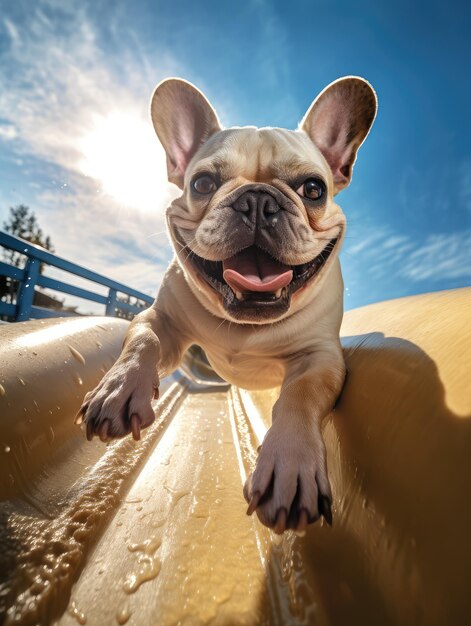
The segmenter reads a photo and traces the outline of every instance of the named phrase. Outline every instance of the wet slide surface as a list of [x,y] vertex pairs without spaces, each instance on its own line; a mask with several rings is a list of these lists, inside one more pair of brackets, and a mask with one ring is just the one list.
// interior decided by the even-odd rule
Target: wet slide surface
[[324,427],[334,499],[334,527],[316,523],[301,538],[288,531],[281,539],[245,515],[242,486],[256,459],[256,450],[270,422],[270,411],[278,390],[255,393],[224,386],[196,385],[185,377],[167,383],[167,389],[155,406],[157,420],[138,443],[129,438],[105,446],[98,439],[89,444],[72,420],[85,389],[93,386],[118,355],[126,323],[108,319],[25,323],[25,334],[18,334],[19,324],[0,329],[1,344],[0,401],[1,434],[0,521],[0,604],[5,624],[156,624],[160,625],[241,624],[462,624],[471,616],[469,595],[471,506],[465,496],[471,488],[471,394],[469,383],[471,340],[468,328],[471,290],[458,290],[374,305],[346,314],[343,341],[349,374],[342,397]]

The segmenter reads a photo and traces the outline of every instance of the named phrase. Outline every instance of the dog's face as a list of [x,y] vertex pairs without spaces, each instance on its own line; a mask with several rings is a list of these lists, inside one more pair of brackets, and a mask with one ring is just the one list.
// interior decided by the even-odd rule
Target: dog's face
[[155,89],[151,109],[154,126],[166,152],[169,180],[182,188],[183,194],[169,206],[167,214],[169,230],[180,263],[190,284],[204,305],[218,316],[240,323],[267,323],[281,319],[298,310],[318,292],[338,253],[345,233],[345,217],[334,199],[335,194],[349,184],[357,150],[367,135],[376,113],[376,97],[370,85],[362,79],[350,77],[335,82],[323,91],[311,106],[297,130],[247,127],[223,130],[214,111],[201,92],[187,82],[177,79],[166,80]]

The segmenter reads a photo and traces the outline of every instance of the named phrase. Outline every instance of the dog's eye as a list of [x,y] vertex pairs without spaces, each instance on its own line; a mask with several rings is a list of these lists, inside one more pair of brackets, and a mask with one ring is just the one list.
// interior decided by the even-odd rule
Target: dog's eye
[[208,174],[203,174],[196,177],[192,182],[192,187],[197,193],[206,195],[214,192],[217,187],[216,183],[212,177]]
[[301,196],[313,200],[318,200],[323,196],[325,187],[323,183],[318,179],[313,178],[309,178],[297,189],[297,193]]

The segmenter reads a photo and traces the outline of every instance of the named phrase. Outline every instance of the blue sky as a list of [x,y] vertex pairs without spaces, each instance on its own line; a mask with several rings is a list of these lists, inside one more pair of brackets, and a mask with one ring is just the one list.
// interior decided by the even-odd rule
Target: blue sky
[[163,210],[175,191],[166,184],[163,156],[148,119],[148,104],[154,85],[165,76],[180,75],[202,88],[217,110],[225,126],[251,124],[294,128],[315,96],[328,82],[352,73],[366,77],[378,92],[379,110],[374,127],[360,151],[350,187],[337,197],[348,218],[348,236],[341,255],[346,288],[346,309],[384,299],[471,284],[471,182],[470,83],[469,79],[471,16],[468,2],[345,1],[279,2],[256,0],[249,2],[148,2],[36,0],[0,1],[0,224],[7,216],[9,206],[23,202],[35,209],[43,229],[50,234],[59,254],[154,295],[171,254],[164,232]]

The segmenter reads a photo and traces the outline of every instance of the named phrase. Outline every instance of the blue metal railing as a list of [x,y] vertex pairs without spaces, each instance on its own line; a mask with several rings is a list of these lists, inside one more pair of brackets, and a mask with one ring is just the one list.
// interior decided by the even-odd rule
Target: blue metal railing
[[[137,313],[143,310],[153,302],[153,298],[141,292],[55,255],[42,248],[0,230],[0,246],[19,253],[27,257],[24,269],[19,268],[4,262],[0,262],[0,276],[5,276],[19,283],[16,304],[0,301],[0,316],[7,316],[18,321],[23,321],[33,318],[54,317],[74,315],[74,312],[51,309],[35,306],[33,302],[36,286],[47,288],[105,305],[105,315],[116,316],[121,312],[126,313]],[[108,295],[104,295],[61,281],[41,275],[40,270],[41,264],[50,265],[108,288]],[[118,299],[118,293],[133,297],[142,304],[132,304]]]

